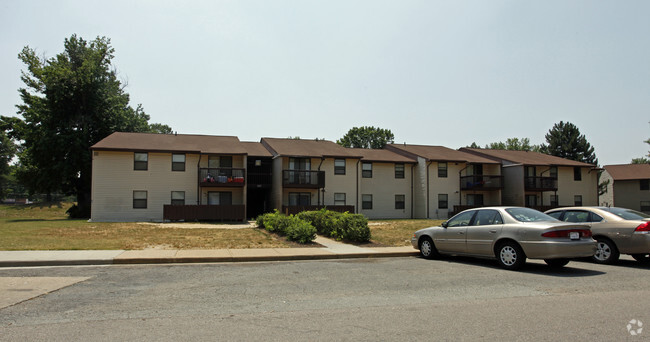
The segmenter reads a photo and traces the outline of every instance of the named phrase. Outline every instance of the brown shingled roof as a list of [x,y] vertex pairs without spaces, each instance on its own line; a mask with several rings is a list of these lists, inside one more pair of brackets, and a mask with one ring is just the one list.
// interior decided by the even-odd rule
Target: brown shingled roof
[[515,163],[526,165],[551,166],[567,166],[590,167],[595,167],[595,165],[585,163],[532,151],[497,150],[493,149],[467,148],[461,148],[460,151],[472,153],[497,160],[503,160]]
[[383,149],[372,149],[352,148],[351,150],[356,154],[362,156],[362,161],[379,162],[409,163],[415,163],[418,162],[414,159],[394,152],[389,150]]
[[272,157],[272,154],[259,142],[241,142],[242,145],[246,151],[249,156],[264,157]]
[[237,137],[231,136],[186,135],[142,133],[133,133],[117,132],[110,135],[91,147],[92,150],[112,150],[135,151],[151,151],[205,153],[224,154],[246,154],[246,150],[242,145]]
[[262,138],[261,143],[266,147],[271,149],[273,154],[285,157],[334,157],[357,158],[361,158],[361,155],[355,153],[349,149],[330,141],[322,140],[290,139],[268,138]]
[[472,154],[456,150],[441,146],[415,145],[388,144],[387,148],[394,151],[411,156],[417,156],[434,161],[444,161],[463,162],[487,164],[498,164],[497,161]]
[[625,164],[621,165],[607,165],[603,167],[610,175],[614,180],[631,180],[646,179],[650,179],[650,164]]

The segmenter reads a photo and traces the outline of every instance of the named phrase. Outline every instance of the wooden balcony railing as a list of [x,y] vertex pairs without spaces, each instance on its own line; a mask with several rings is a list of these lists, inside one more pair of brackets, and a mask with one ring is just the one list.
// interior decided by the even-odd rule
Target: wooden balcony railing
[[209,220],[230,221],[239,221],[246,220],[245,205],[164,205],[163,210],[163,216],[164,220],[169,220],[176,221],[180,220],[191,221]]
[[503,188],[503,176],[497,175],[473,175],[469,176],[462,176],[460,182],[461,190],[498,190]]
[[532,191],[554,191],[558,189],[557,183],[557,179],[552,177],[525,177],[524,182],[525,190]]
[[224,187],[243,187],[245,183],[245,169],[241,168],[201,168],[199,175],[199,182],[201,186]]
[[325,171],[316,171],[294,170],[283,170],[283,186],[287,188],[325,188]]

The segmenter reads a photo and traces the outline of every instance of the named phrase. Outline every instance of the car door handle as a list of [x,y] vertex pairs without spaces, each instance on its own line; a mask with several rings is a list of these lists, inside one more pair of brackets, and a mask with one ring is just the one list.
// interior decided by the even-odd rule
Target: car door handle
[[464,232],[460,232],[457,234],[462,235],[464,234]]
[[491,233],[497,233],[497,230],[495,229],[488,231]]

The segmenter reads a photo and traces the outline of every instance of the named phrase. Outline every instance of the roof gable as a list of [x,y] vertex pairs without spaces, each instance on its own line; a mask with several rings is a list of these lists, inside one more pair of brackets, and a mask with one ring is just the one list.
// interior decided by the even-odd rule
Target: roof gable
[[274,155],[284,157],[315,157],[319,158],[330,157],[357,158],[361,158],[361,155],[355,153],[350,149],[344,147],[333,142],[324,140],[291,139],[269,138],[262,138],[261,143],[271,151]]
[[538,152],[530,151],[501,150],[491,149],[468,148],[461,148],[460,150],[496,160],[501,160],[519,164],[528,165],[553,166],[562,166],[595,167],[595,165],[590,164],[554,156]]
[[420,157],[424,158],[430,161],[441,161],[464,162],[480,164],[498,164],[499,162],[491,159],[460,151],[441,146],[417,145],[412,145],[388,144],[387,148],[398,153],[410,156],[413,158]]
[[610,175],[615,181],[620,180],[629,180],[650,179],[650,164],[624,164],[620,165],[607,165],[603,167]]
[[238,138],[233,136],[219,136],[197,135],[141,133],[115,132],[91,147],[92,150],[107,150],[140,151],[189,152],[197,153],[228,154],[246,154],[246,150],[242,145]]

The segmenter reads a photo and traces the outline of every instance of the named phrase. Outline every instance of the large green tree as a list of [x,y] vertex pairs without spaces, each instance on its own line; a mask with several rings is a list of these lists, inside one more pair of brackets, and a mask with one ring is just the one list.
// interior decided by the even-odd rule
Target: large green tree
[[5,190],[7,182],[7,178],[9,175],[11,170],[10,163],[14,157],[16,152],[16,148],[14,143],[9,137],[4,130],[0,130],[0,200],[6,195]]
[[90,212],[91,159],[89,147],[116,131],[171,133],[171,128],[165,125],[148,123],[150,118],[139,104],[135,109],[129,105],[129,96],[125,91],[111,63],[114,51],[107,37],[99,37],[89,42],[73,34],[64,44],[64,51],[49,59],[40,58],[32,48],[25,47],[17,57],[27,66],[20,77],[26,87],[18,89],[23,103],[18,106],[18,113],[23,119],[2,117],[3,123],[10,125],[13,138],[21,142],[17,175],[19,181],[31,191],[49,194],[59,192],[76,195],[78,206],[70,213],[74,216],[88,216]]
[[[650,164],[650,158],[649,160],[650,154],[650,150],[647,156],[645,157],[636,158],[632,159],[631,163],[634,164]],[[650,144],[650,139],[649,139],[645,141],[645,143]]]
[[541,152],[568,159],[598,165],[598,160],[594,152],[594,149],[584,136],[573,123],[560,121],[553,126],[545,136],[547,144],[543,144],[539,147]]
[[388,129],[377,128],[370,126],[364,126],[362,127],[354,127],[347,132],[347,134],[337,141],[338,144],[347,147],[356,148],[379,149],[383,148],[387,144],[394,142],[394,134]]

